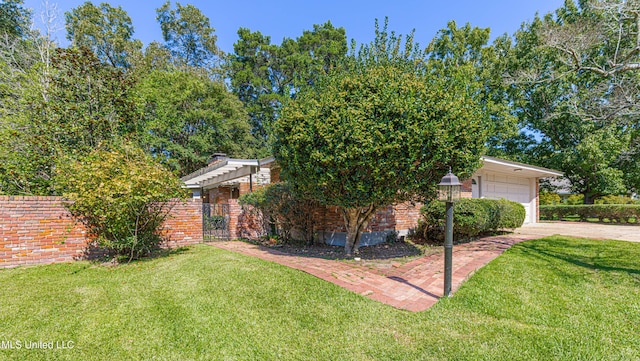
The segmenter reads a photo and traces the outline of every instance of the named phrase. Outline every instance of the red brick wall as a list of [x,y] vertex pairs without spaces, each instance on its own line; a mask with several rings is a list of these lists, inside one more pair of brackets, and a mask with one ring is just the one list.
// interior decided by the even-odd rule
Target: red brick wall
[[[75,220],[64,207],[60,197],[42,197],[0,196],[0,268],[13,267],[23,265],[44,264],[71,261],[84,258],[90,240],[83,225]],[[201,201],[192,199],[185,202],[177,202],[165,224],[165,234],[169,239],[168,247],[175,247],[202,242],[202,211]]]
[[[378,211],[364,232],[396,231],[402,231],[416,228],[418,220],[420,216],[419,210],[422,205],[418,203],[414,204],[408,202],[386,207]],[[230,232],[230,238],[245,238],[254,239],[264,235],[263,224],[257,215],[252,212],[252,208],[248,206],[243,207],[238,204],[237,200],[229,200]],[[335,232],[344,232],[346,231],[342,214],[337,207],[317,207],[312,210],[314,219],[314,231]]]
[[[417,223],[420,216],[419,210],[422,205],[418,203],[414,204],[407,202],[386,207],[378,211],[369,224],[365,231],[366,232],[393,231],[398,231],[411,229],[417,227]],[[313,210],[316,227],[316,230],[321,230],[329,232],[344,232],[346,231],[342,214],[337,207],[319,207]]]
[[164,224],[164,233],[168,240],[167,246],[173,248],[195,244],[203,242],[202,206],[201,200],[197,199],[190,199],[184,202],[178,201],[171,202],[172,208],[170,213]]
[[462,182],[460,198],[472,198],[472,179],[468,179],[463,181]]
[[0,196],[0,268],[12,267],[22,265],[71,261],[82,257],[87,246],[86,230],[82,225],[75,221],[64,207],[59,197],[36,197]]

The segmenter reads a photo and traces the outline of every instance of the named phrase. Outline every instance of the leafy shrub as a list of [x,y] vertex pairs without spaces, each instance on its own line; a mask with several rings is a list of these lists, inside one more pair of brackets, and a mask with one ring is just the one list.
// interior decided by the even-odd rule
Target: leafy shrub
[[[520,227],[523,223],[526,214],[523,206],[519,203],[507,200],[471,199],[463,199],[454,204],[454,236],[456,240],[466,240],[484,234],[500,230]],[[432,201],[421,209],[423,220],[422,225],[426,238],[433,241],[442,241],[444,237],[444,231],[446,211],[444,202]]]
[[580,205],[584,204],[584,195],[582,194],[575,194],[568,196],[566,200],[565,199],[565,204],[570,205]]
[[604,196],[599,198],[595,200],[594,204],[616,204],[620,205],[625,204],[640,204],[639,200],[635,200],[630,197],[626,196],[612,195],[608,195],[610,196]]
[[561,199],[559,195],[557,193],[545,191],[541,191],[539,195],[539,199],[540,205],[550,205],[559,204],[561,203]]
[[278,236],[282,241],[287,242],[295,240],[302,240],[308,243],[313,242],[313,209],[317,207],[317,202],[306,197],[299,195],[287,182],[280,182],[267,185],[253,192],[242,195],[239,200],[240,205],[251,205],[259,212],[264,221],[265,227],[265,233],[274,236]]
[[58,165],[58,174],[55,179],[56,189],[69,201],[64,204],[74,216],[81,220],[91,235],[95,237],[99,245],[111,250],[120,256],[127,256],[130,260],[146,255],[159,246],[163,240],[160,232],[162,224],[171,209],[170,199],[184,196],[182,182],[169,171],[157,164],[152,158],[133,146],[125,145],[119,151],[96,150],[74,161],[62,162]]
[[540,218],[547,220],[563,220],[572,217],[577,217],[581,221],[586,221],[589,219],[596,219],[601,222],[606,220],[610,222],[619,223],[636,223],[640,222],[640,205],[622,204],[596,204],[592,205],[566,205],[540,206]]

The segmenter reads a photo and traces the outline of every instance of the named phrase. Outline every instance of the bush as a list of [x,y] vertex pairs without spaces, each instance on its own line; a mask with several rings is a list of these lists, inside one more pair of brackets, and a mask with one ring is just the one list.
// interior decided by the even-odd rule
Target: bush
[[540,206],[540,215],[541,219],[550,220],[562,220],[576,217],[581,221],[586,221],[590,219],[596,219],[601,222],[606,220],[615,223],[636,223],[640,222],[640,205],[622,204],[596,204],[592,205],[566,205],[544,206]]
[[278,236],[282,241],[287,242],[295,240],[302,240],[312,244],[313,240],[313,211],[317,206],[317,202],[306,197],[300,196],[287,182],[281,182],[268,185],[253,192],[242,195],[239,200],[240,205],[251,205],[259,212],[264,221],[265,227],[265,233],[272,236]]
[[564,203],[568,205],[580,205],[584,204],[584,195],[582,194],[573,194],[569,196],[568,196]]
[[74,161],[61,162],[58,166],[55,182],[57,190],[68,200],[65,204],[69,211],[85,225],[91,235],[95,237],[99,246],[105,247],[120,256],[125,256],[132,260],[148,254],[159,246],[163,240],[160,232],[162,224],[171,209],[170,199],[184,196],[183,183],[169,171],[160,166],[151,158],[135,147],[126,145],[119,151],[96,150]]
[[557,193],[545,191],[541,191],[539,195],[539,199],[540,205],[552,205],[559,204],[561,203],[561,199],[559,195]]
[[595,200],[594,204],[615,204],[619,205],[626,204],[640,204],[639,200],[635,200],[630,197],[626,196],[620,196],[610,195],[608,196],[604,196],[599,198]]
[[[526,213],[524,207],[519,203],[507,200],[471,199],[463,199],[454,204],[454,236],[456,240],[467,240],[480,235],[504,229],[510,229],[519,227],[523,224]],[[444,237],[445,216],[446,209],[444,202],[432,201],[421,209],[423,220],[422,227],[426,238],[432,241],[442,241]]]

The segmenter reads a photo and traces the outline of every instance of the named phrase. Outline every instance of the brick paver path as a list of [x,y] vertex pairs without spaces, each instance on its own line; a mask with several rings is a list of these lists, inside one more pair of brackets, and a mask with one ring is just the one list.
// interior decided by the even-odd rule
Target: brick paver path
[[[416,259],[383,274],[355,262],[344,262],[319,258],[295,256],[286,254],[276,250],[237,241],[229,242],[212,242],[213,246],[274,262],[300,270],[375,300],[398,308],[416,312],[428,309],[442,296],[444,279],[444,252]],[[513,234],[504,236],[489,237],[473,242],[461,245],[455,245],[453,251],[453,264],[452,285],[453,291],[457,290],[461,283],[475,271],[495,258],[515,243],[536,238],[535,236]]]

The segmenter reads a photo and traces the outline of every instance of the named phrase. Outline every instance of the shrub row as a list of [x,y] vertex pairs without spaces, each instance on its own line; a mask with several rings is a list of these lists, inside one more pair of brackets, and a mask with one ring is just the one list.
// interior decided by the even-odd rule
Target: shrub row
[[550,220],[562,220],[568,217],[579,217],[580,221],[585,221],[589,219],[596,219],[601,222],[605,220],[618,223],[638,223],[640,216],[640,205],[620,204],[596,204],[592,205],[552,205],[540,207],[540,215],[541,219]]
[[[454,239],[459,240],[467,240],[478,235],[505,229],[512,229],[522,226],[526,215],[524,207],[519,203],[503,199],[499,200],[481,199],[463,199],[454,204]],[[445,215],[446,211],[444,202],[432,201],[421,209],[424,224],[422,226],[425,238],[431,241],[442,241],[444,237]]]

